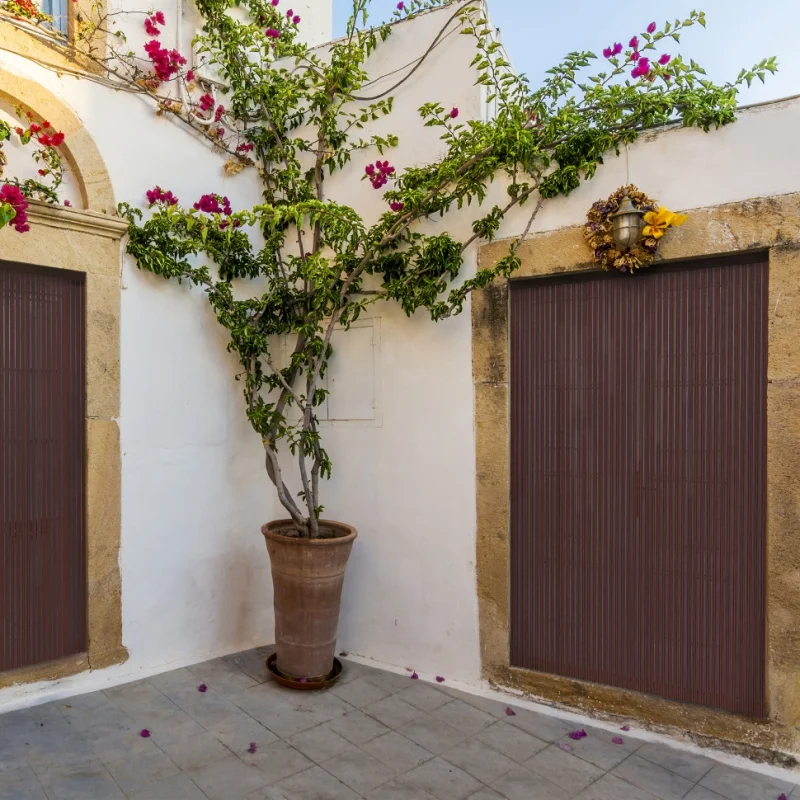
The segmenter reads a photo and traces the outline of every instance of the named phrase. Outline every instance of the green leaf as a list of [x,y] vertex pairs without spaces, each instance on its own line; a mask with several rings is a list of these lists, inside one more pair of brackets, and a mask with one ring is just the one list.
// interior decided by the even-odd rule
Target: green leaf
[[13,220],[16,216],[16,210],[8,203],[2,203],[0,206],[0,228],[2,228]]

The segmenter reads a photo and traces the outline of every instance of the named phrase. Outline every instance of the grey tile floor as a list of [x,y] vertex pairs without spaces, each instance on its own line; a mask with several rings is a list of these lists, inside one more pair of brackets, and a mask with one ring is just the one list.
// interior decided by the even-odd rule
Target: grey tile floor
[[657,744],[644,743],[621,732],[622,744],[612,742],[613,733],[588,727],[585,739],[570,740],[571,723],[518,708],[513,716],[506,714],[507,704],[466,695],[444,685],[431,685],[349,662],[339,683],[324,693],[295,693],[271,681],[264,667],[266,648],[214,660],[126,685],[0,716],[0,799],[7,800],[323,800],[568,800],[776,800],[782,794],[800,800],[800,787]]

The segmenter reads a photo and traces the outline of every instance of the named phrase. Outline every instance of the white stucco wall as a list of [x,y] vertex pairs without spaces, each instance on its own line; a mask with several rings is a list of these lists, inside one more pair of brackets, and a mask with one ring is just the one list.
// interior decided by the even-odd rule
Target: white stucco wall
[[[51,683],[0,691],[0,709],[95,688],[270,641],[272,634],[271,585],[260,524],[282,514],[264,474],[261,445],[244,420],[234,358],[225,352],[225,337],[200,294],[142,273],[125,257],[122,269],[122,526],[123,638],[132,658],[124,665]],[[340,648],[384,663],[475,684],[479,681],[477,606],[475,590],[475,461],[469,306],[461,316],[435,325],[421,313],[408,320],[397,307],[377,304],[370,315],[380,319],[380,346],[375,379],[376,423],[326,423],[323,430],[335,471],[323,494],[326,516],[353,524],[360,530],[347,576],[340,630]],[[629,180],[674,210],[800,190],[800,157],[793,145],[800,121],[800,101],[746,110],[737,124],[716,133],[676,130],[645,137],[619,158],[611,156],[593,180],[568,197],[548,202],[535,224],[534,232],[579,223],[591,203]],[[143,201],[144,191],[158,183],[189,203],[205,192],[222,191],[240,208],[258,201],[258,185],[248,174],[223,179],[221,158],[136,98],[46,71],[12,54],[0,52],[0,69],[38,80],[68,103],[82,119],[105,158],[117,200]],[[400,147],[386,155],[398,168],[430,159],[440,146],[436,129],[422,127],[416,109],[427,100],[458,107],[461,120],[483,116],[481,93],[469,68],[473,45],[454,28],[411,79],[395,90],[395,112],[375,128],[400,135]],[[444,9],[399,26],[368,66],[376,77],[407,66],[428,47],[452,11]],[[382,195],[361,179],[363,165],[378,155],[362,153],[362,161],[328,181],[328,191],[373,219],[385,208]],[[471,215],[449,218],[445,227],[455,236],[468,236]],[[500,234],[512,236],[525,226],[525,209],[507,219]],[[475,268],[475,249],[467,252],[464,274]],[[370,88],[381,90],[403,75],[402,71]],[[332,370],[354,369],[341,361]]]
[[[258,527],[273,514],[273,498],[263,470],[263,450],[244,418],[234,359],[225,350],[226,340],[200,293],[140,272],[127,256],[121,264],[121,384],[122,524],[121,565],[123,608],[123,641],[131,656],[123,665],[50,683],[11,688],[0,692],[0,709],[78,691],[84,691],[267,642],[272,636],[271,586],[267,576],[267,555]],[[253,204],[259,200],[259,184],[248,174],[226,179],[222,172],[223,159],[174,123],[155,116],[151,106],[137,98],[90,83],[56,75],[11,54],[1,52],[0,68],[38,81],[72,107],[94,139],[106,163],[116,199],[145,204],[144,192],[157,184],[171,188],[188,206],[204,192],[227,193],[237,208]],[[19,235],[9,229],[0,232],[0,259],[3,236]]]
[[[271,641],[274,632],[268,559],[259,527],[281,513],[264,472],[262,445],[245,420],[234,358],[225,351],[226,339],[200,293],[139,271],[126,255],[121,257],[122,307],[121,346],[122,534],[123,641],[131,656],[124,665],[55,681],[0,690],[0,710],[93,689]],[[359,443],[343,442],[345,451],[337,460],[337,478],[325,493],[331,514],[357,525],[363,534],[356,551],[343,621],[342,644],[391,663],[404,663],[404,654],[418,640],[421,651],[441,656],[453,641],[452,663],[469,662],[468,675],[478,674],[471,555],[474,539],[474,509],[458,499],[472,492],[473,477],[443,480],[439,490],[461,539],[454,553],[448,535],[435,542],[434,557],[419,551],[419,537],[428,538],[443,519],[430,511],[436,500],[415,466],[402,464],[386,454],[414,440],[408,429],[418,414],[431,418],[454,415],[446,445],[429,458],[422,438],[417,441],[420,459],[440,461],[442,471],[474,458],[471,441],[458,433],[471,425],[471,406],[458,401],[469,394],[470,369],[463,359],[425,387],[417,385],[417,362],[406,346],[408,334],[422,345],[427,331],[394,312],[385,318],[390,335],[380,366],[395,365],[381,378],[387,391],[386,412],[397,408],[385,430],[362,429]],[[157,184],[170,189],[187,205],[209,190],[228,194],[235,208],[258,202],[258,184],[250,174],[223,178],[221,158],[169,120],[156,117],[150,105],[137,98],[54,73],[10,53],[0,51],[0,70],[36,80],[66,102],[84,123],[105,159],[116,199],[144,204],[144,191]],[[417,74],[428,90],[410,81],[399,94],[390,130],[402,135],[403,146],[390,156],[397,165],[407,164],[439,144],[435,133],[418,125],[417,106],[434,96],[429,83],[448,72],[453,56],[469,63],[466,37],[450,36]],[[377,76],[404,66],[427,48],[443,21],[440,12],[401,27],[370,65]],[[409,504],[390,490],[367,497],[359,489],[363,471],[372,472],[378,463],[387,488],[407,484],[407,496],[418,498],[405,524],[419,528],[410,545],[403,543],[403,529],[387,521],[402,519]],[[465,71],[440,90],[438,99],[459,106],[464,116],[480,114],[479,93]],[[369,214],[380,196],[354,172],[337,176],[331,187]],[[329,34],[329,5],[321,4],[322,12],[298,12],[318,26],[308,34],[312,41]],[[421,625],[429,605],[438,605],[449,622]],[[175,6],[162,5],[169,22],[161,39],[172,42]],[[371,612],[367,597],[378,590],[387,599]],[[441,585],[434,564],[452,575],[452,588]],[[444,361],[450,348],[447,337],[437,340]],[[186,30],[194,30],[191,10],[185,10]],[[466,330],[464,317],[450,331]],[[336,446],[339,430],[331,431],[331,443]],[[413,597],[404,610],[403,594]],[[382,90],[392,81],[371,86]],[[387,619],[398,635],[385,628]]]
[[[479,662],[475,584],[475,493],[469,313],[437,326],[422,312],[408,319],[396,305],[374,305],[371,316],[380,318],[380,350],[376,380],[380,386],[381,426],[334,422],[323,431],[334,463],[333,479],[323,489],[326,515],[355,525],[360,533],[349,564],[340,625],[341,648],[389,664],[471,682],[479,680]],[[460,35],[456,20],[448,25],[445,38],[410,80],[394,91],[394,112],[376,125],[377,131],[399,135],[399,146],[385,155],[398,169],[430,161],[441,148],[439,129],[423,127],[417,109],[431,100],[459,110],[459,121],[480,118],[484,112],[481,91],[469,66],[475,52],[472,38]],[[369,64],[370,75],[394,74],[370,88],[373,95],[396,83],[405,72],[394,72],[425,52],[454,12],[450,7],[399,26]],[[335,173],[327,188],[333,198],[341,197],[372,221],[387,208],[381,193],[360,179],[364,165],[378,156],[365,153],[351,173]],[[455,236],[469,237],[469,218],[429,223],[429,230],[448,230]],[[475,270],[476,250],[467,252],[465,271]]]

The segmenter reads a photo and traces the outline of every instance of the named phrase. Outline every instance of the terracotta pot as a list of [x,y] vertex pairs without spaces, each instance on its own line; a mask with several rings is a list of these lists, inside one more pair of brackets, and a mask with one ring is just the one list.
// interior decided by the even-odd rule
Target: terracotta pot
[[275,638],[278,671],[287,677],[315,681],[327,677],[333,668],[341,595],[346,565],[357,533],[353,527],[337,522],[320,520],[320,529],[336,535],[327,538],[311,539],[284,535],[293,530],[291,520],[278,520],[266,524],[262,528],[270,558],[274,588]]

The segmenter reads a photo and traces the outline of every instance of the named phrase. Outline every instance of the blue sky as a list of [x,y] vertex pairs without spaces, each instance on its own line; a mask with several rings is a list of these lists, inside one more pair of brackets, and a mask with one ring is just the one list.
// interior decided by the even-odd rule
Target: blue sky
[[[515,68],[527,74],[533,87],[545,71],[570,50],[589,49],[599,54],[603,47],[615,41],[626,43],[633,34],[644,29],[649,22],[684,16],[694,8],[706,11],[707,25],[705,30],[697,26],[683,35],[680,45],[670,41],[669,53],[681,52],[687,60],[690,56],[703,65],[712,79],[720,83],[735,78],[741,67],[750,67],[764,56],[777,55],[780,71],[763,85],[757,82],[740,96],[740,103],[760,102],[800,93],[800,0],[696,0],[697,4],[683,0],[672,0],[668,3],[647,3],[622,0],[488,0],[491,18],[501,35]],[[334,35],[342,35],[352,0],[334,0]],[[397,0],[373,0],[369,18],[375,22],[389,17]]]

